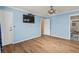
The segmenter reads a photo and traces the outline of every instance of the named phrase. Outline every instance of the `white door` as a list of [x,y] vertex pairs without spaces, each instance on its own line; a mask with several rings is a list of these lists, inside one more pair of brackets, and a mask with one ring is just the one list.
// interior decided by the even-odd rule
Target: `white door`
[[44,22],[44,34],[46,35],[50,35],[50,19],[45,19]]
[[5,37],[3,41],[4,43],[4,45],[11,44],[12,44],[13,40],[13,32],[14,28],[13,27],[13,13],[11,12],[6,12],[8,11],[2,13],[4,13],[3,17],[4,15],[4,23],[5,31],[4,29],[5,35]]

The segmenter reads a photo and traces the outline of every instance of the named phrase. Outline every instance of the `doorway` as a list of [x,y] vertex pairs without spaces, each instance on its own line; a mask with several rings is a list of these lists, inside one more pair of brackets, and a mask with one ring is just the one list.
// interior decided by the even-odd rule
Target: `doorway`
[[49,35],[50,37],[50,19],[45,19],[45,21],[44,25],[45,23],[44,28],[44,33],[45,35]]
[[42,19],[41,20],[41,35],[46,35],[50,36],[51,35],[50,32],[51,34],[50,29],[50,19],[46,19],[44,18]]
[[72,40],[79,41],[79,15],[74,15],[70,16],[70,39]]

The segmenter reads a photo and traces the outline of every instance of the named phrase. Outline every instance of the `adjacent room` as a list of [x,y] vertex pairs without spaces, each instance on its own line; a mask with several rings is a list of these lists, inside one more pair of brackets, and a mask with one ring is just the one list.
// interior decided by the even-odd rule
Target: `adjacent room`
[[77,6],[0,6],[0,52],[5,53],[79,53],[79,7]]

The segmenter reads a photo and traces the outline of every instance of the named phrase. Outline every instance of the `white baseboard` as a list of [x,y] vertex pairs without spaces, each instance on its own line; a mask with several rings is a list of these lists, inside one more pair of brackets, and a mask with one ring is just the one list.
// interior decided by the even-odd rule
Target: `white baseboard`
[[[40,37],[42,35],[38,35],[38,36],[31,37],[26,39],[26,38],[19,41],[14,42],[11,44],[15,44],[21,42],[28,40],[29,40]],[[70,40],[70,38],[66,38],[61,36],[52,35],[48,35],[51,36],[56,37],[64,39],[66,39]],[[5,45],[7,45],[6,43]],[[4,46],[4,45],[3,44],[3,46]]]
[[8,45],[13,43],[2,43],[2,46]]
[[40,37],[42,35],[38,35],[38,36],[31,37],[26,39],[26,38],[19,41],[13,42],[13,44],[15,44],[21,42],[28,40],[29,40]]
[[46,35],[56,37],[64,39],[66,39],[70,40],[70,38],[63,37],[61,36],[53,35],[43,34]]
[[70,38],[63,37],[61,36],[51,35],[51,36],[60,38],[65,39],[71,40],[70,39]]

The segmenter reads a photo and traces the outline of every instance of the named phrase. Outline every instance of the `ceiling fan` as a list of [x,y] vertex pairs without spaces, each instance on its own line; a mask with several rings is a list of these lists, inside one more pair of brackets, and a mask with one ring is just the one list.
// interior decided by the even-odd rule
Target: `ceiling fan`
[[53,7],[55,6],[50,6],[50,9],[48,11],[49,14],[55,14],[56,12],[56,11]]

